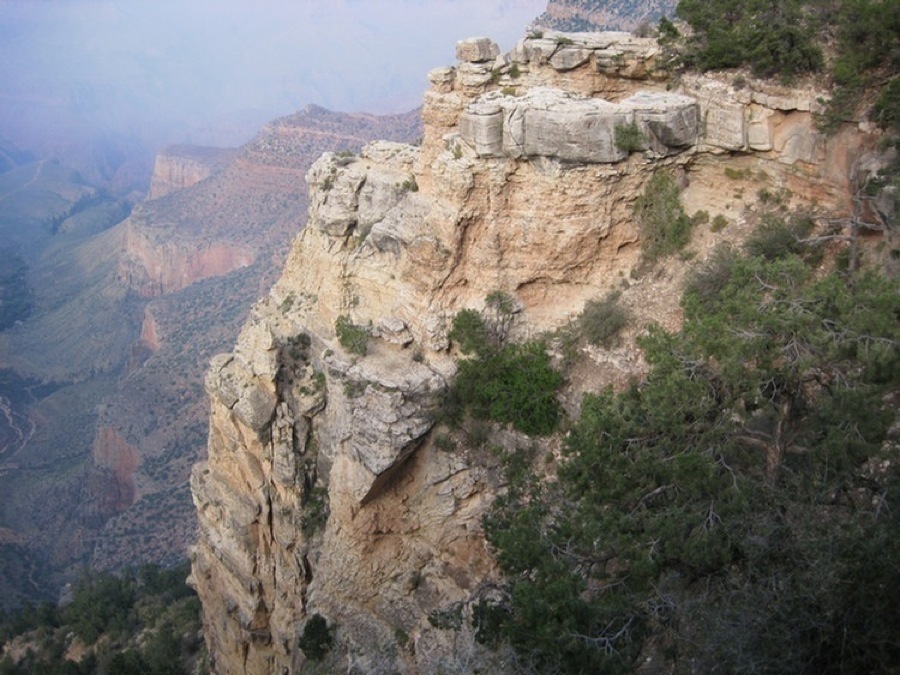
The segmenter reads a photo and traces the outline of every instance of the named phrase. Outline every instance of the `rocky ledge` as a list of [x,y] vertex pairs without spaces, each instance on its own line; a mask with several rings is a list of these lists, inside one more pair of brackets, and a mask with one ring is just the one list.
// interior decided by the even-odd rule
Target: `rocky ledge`
[[[484,37],[460,42],[457,67],[433,70],[422,114],[425,126],[421,147],[378,141],[358,153],[326,153],[308,171],[310,222],[295,241],[280,281],[255,307],[233,353],[215,358],[206,384],[212,401],[208,462],[196,465],[191,484],[201,526],[191,574],[203,602],[207,642],[218,673],[297,673],[307,659],[298,642],[311,616],[322,615],[334,631],[333,667],[352,672],[438,672],[439,668],[464,670],[477,650],[470,621],[475,607],[502,582],[483,536],[482,517],[504,486],[495,456],[474,443],[457,448],[432,427],[455,366],[447,338],[452,317],[463,308],[484,309],[486,296],[499,289],[515,300],[512,340],[559,327],[582,310],[586,302],[619,287],[639,261],[641,239],[630,208],[656,170],[670,170],[685,187],[684,199],[736,222],[742,217],[725,167],[751,170],[761,189],[792,190],[793,199],[846,213],[851,165],[874,140],[856,128],[827,141],[815,131],[810,90],[775,91],[760,82],[738,91],[713,78],[690,79],[670,92],[657,66],[658,44],[619,33],[530,36],[505,56]],[[663,298],[650,310],[655,321],[677,323],[677,307]],[[616,128],[627,126],[638,130],[641,146],[626,149],[616,142]],[[501,430],[492,440],[510,446],[531,441]],[[500,659],[484,671],[503,672]]]

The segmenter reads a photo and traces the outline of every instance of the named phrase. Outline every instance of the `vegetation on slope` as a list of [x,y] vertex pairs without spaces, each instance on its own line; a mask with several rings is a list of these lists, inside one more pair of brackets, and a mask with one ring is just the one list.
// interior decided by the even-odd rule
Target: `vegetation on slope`
[[562,413],[555,395],[562,383],[562,376],[551,367],[550,358],[541,342],[532,341],[521,344],[506,343],[506,338],[513,311],[513,300],[504,293],[496,292],[487,297],[487,318],[475,310],[462,310],[454,319],[450,336],[464,354],[474,354],[471,358],[461,360],[456,378],[449,394],[446,409],[453,422],[457,421],[465,410],[477,419],[509,424],[523,433],[540,436],[552,433],[556,428]]
[[4,248],[0,248],[0,331],[12,326],[18,321],[22,321],[28,318],[33,308],[33,294],[27,283],[27,266],[23,259],[14,251]]
[[[884,672],[900,663],[897,572],[900,567],[900,513],[890,505],[900,477],[896,460],[896,398],[900,393],[900,281],[869,271],[819,273],[820,258],[792,236],[802,219],[770,221],[740,253],[724,249],[694,275],[683,296],[685,324],[677,334],[653,327],[641,341],[651,372],[624,392],[589,395],[564,440],[565,457],[553,481],[541,480],[528,472],[527,459],[508,460],[510,491],[496,502],[485,527],[509,582],[508,602],[480,608],[479,639],[511,643],[526,670],[573,673],[626,672],[648,657],[667,660],[688,672]],[[770,245],[791,238],[789,248]]]
[[199,602],[194,592],[184,582],[189,569],[186,563],[166,571],[150,564],[120,576],[85,572],[73,586],[70,601],[59,606],[49,603],[37,605],[27,604],[17,611],[0,615],[0,638],[3,656],[0,662],[0,675],[22,675],[34,673],[57,673],[67,675],[178,675],[197,672],[203,661],[203,648],[200,630]]
[[[862,92],[868,88],[877,90],[877,100],[872,108],[872,117],[883,127],[899,130],[896,112],[900,103],[900,5],[892,0],[843,0],[839,2],[822,2],[818,0],[681,0],[676,15],[689,24],[693,32],[687,39],[682,56],[683,65],[703,71],[746,66],[757,76],[790,79],[800,75],[827,71],[835,88],[822,122],[824,129],[833,129],[842,121],[852,118]],[[834,51],[828,59],[824,50]]]
[[626,30],[646,22],[655,22],[661,15],[671,14],[678,0],[549,0],[547,11],[537,18],[537,25],[564,31]]

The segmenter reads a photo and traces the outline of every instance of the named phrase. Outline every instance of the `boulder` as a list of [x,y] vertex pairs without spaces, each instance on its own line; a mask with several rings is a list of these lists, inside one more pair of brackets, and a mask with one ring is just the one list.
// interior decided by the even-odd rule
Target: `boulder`
[[633,111],[635,121],[647,139],[649,149],[659,155],[667,155],[696,143],[699,131],[700,112],[698,102],[690,97],[664,92],[641,92],[623,101],[621,105]]
[[315,220],[319,229],[328,236],[337,237],[347,236],[357,224],[358,192],[365,178],[362,172],[340,168],[334,153],[326,153],[313,164],[306,178],[308,184],[316,187],[315,198],[310,205],[310,215],[315,214]]
[[619,107],[604,101],[557,100],[544,107],[540,105],[525,108],[523,123],[523,155],[530,156],[552,157],[566,162],[581,163],[607,163],[620,161],[626,154],[615,146],[615,126],[630,122],[628,113]]
[[482,157],[503,156],[504,152],[503,141],[503,110],[499,104],[493,101],[475,103],[469,106],[461,117],[459,122],[460,134],[475,151],[477,155]]
[[714,101],[708,105],[705,116],[705,142],[709,145],[729,151],[743,150],[747,144],[747,138],[745,122],[745,110],[744,105],[722,101]]
[[429,81],[437,92],[442,93],[448,93],[452,91],[456,73],[455,69],[450,67],[441,67],[430,70],[427,76]]
[[473,37],[467,39],[461,40],[456,43],[456,56],[459,61],[471,63],[479,63],[493,61],[499,56],[500,52],[498,45],[493,41],[485,37]]
[[556,71],[567,71],[579,67],[588,61],[592,53],[591,49],[575,46],[563,46],[556,50],[550,58],[549,63]]

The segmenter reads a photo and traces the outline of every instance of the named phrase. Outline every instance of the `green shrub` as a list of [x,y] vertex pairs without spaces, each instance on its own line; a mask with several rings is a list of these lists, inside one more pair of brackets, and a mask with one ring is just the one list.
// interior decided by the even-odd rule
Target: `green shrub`
[[309,660],[318,661],[323,659],[331,649],[333,642],[332,630],[328,627],[326,619],[316,612],[309,619],[304,627],[302,634],[298,641],[298,645]]
[[601,300],[591,300],[587,302],[579,320],[581,331],[586,341],[594,345],[598,345],[608,348],[612,346],[622,329],[627,325],[630,318],[628,311],[619,303],[620,292],[611,292]]
[[680,37],[680,33],[674,23],[664,15],[660,19],[658,25],[659,41],[664,44]]
[[698,311],[712,311],[720,299],[722,291],[731,279],[732,271],[736,258],[736,254],[730,246],[725,245],[717,248],[710,257],[706,263],[694,270],[687,280],[684,292],[684,302],[696,307]]
[[786,0],[782,2],[767,2],[763,0],[682,0],[677,7],[677,15],[691,25],[694,33],[688,39],[683,59],[686,64],[704,70],[715,70],[749,65],[756,76],[790,78],[804,73],[817,72],[823,65],[822,52],[815,43],[816,29],[814,12],[808,11],[805,5],[812,5],[808,0]]
[[357,398],[364,394],[368,386],[368,382],[356,380],[345,380],[343,384],[343,390],[346,397],[350,399]]
[[850,283],[842,274],[825,273],[795,254],[747,256],[723,248],[687,285],[683,329],[671,333],[654,326],[640,342],[648,365],[647,376],[624,391],[587,394],[563,441],[563,456],[553,480],[510,466],[508,491],[494,502],[484,527],[509,584],[507,611],[488,612],[491,640],[508,642],[533,672],[578,673],[645,672],[647,651],[661,648],[652,672],[706,672],[853,673],[884,672],[900,661],[897,566],[900,561],[900,517],[883,499],[900,487],[900,475],[889,439],[898,414],[889,396],[900,388],[900,280],[862,271]]
[[448,434],[438,434],[435,438],[435,446],[439,449],[445,452],[453,452],[456,448],[456,443]]
[[531,435],[547,435],[555,429],[560,417],[560,407],[555,394],[562,383],[562,376],[552,368],[543,344],[539,342],[529,342],[522,344],[515,344],[481,354],[476,358],[461,361],[454,385],[456,399],[477,418],[511,424],[518,430]]
[[614,141],[617,148],[622,151],[628,153],[643,151],[646,138],[639,128],[637,123],[633,121],[625,124],[617,124],[614,129]]
[[400,647],[405,647],[409,641],[409,637],[408,633],[401,628],[397,627],[394,631],[394,638],[397,643]]
[[751,179],[753,176],[753,171],[749,167],[745,169],[736,169],[727,165],[724,170],[724,175],[731,180],[736,180]]
[[896,133],[900,133],[900,76],[895,76],[882,91],[873,109],[873,119],[879,126],[885,129],[891,129]]
[[350,353],[361,355],[365,355],[367,348],[367,343],[369,335],[369,331],[366,327],[354,324],[347,315],[341,315],[336,319],[335,328],[339,343]]
[[644,263],[651,263],[661,257],[676,252],[685,246],[690,240],[691,220],[685,213],[681,203],[681,191],[673,175],[669,171],[662,170],[655,173],[634,205],[634,213],[639,226],[642,242],[642,259]]
[[728,225],[728,221],[726,217],[722,214],[717,214],[713,219],[710,227],[710,231],[716,233],[721,231],[725,229]]
[[308,539],[323,528],[328,518],[328,494],[327,489],[321,486],[316,486],[306,494],[301,517],[301,527],[304,534]]
[[285,346],[290,357],[296,361],[305,361],[308,357],[308,352],[311,345],[311,337],[306,333],[302,332],[293,337],[287,338]]
[[463,621],[462,610],[462,603],[454,603],[444,608],[433,610],[427,617],[430,624],[436,628],[446,630],[459,630],[462,626]]
[[761,223],[747,240],[744,245],[745,252],[751,256],[757,256],[770,260],[775,260],[791,254],[798,254],[805,250],[801,240],[809,235],[813,227],[813,220],[806,214],[792,214],[787,217],[771,214],[764,214]]
[[477,310],[471,309],[463,309],[455,315],[449,335],[450,339],[457,344],[463,354],[485,354],[489,347],[488,329],[485,320]]

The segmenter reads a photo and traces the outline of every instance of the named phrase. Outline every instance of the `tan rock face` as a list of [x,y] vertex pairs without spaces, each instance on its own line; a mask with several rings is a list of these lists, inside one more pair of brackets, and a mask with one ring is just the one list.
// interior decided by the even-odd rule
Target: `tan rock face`
[[225,275],[237,269],[250,265],[255,257],[255,251],[239,245],[230,245],[224,242],[211,242],[205,245],[191,240],[180,240],[176,237],[161,242],[154,232],[146,230],[130,222],[126,225],[125,238],[125,257],[120,269],[123,281],[141,297],[149,298],[178,291],[206,278]]
[[[195,467],[192,488],[201,526],[192,577],[204,604],[207,639],[219,673],[289,673],[301,668],[304,657],[297,644],[307,617],[318,612],[336,627],[336,661],[351,672],[434,672],[471,646],[471,634],[440,629],[428,618],[449,611],[465,618],[499,579],[480,524],[503,482],[494,458],[469,449],[441,450],[432,424],[456,365],[447,353],[449,322],[462,307],[482,308],[491,291],[506,291],[519,306],[513,337],[529,337],[560,326],[582,310],[585,302],[621,285],[641,255],[639,233],[632,220],[632,205],[655,170],[670,169],[685,183],[686,206],[745,217],[733,204],[743,195],[723,172],[724,166],[746,167],[761,187],[793,189],[795,202],[813,198],[838,212],[850,203],[840,174],[867,140],[852,132],[827,141],[815,132],[805,92],[727,91],[721,82],[696,80],[671,93],[652,78],[655,46],[623,34],[582,35],[578,45],[544,37],[524,40],[511,55],[495,57],[487,40],[464,41],[458,49],[463,65],[431,71],[423,115],[426,130],[421,148],[389,143],[370,144],[358,157],[326,153],[309,170],[310,221],[293,246],[280,281],[256,307],[232,354],[215,358],[206,384],[212,400],[208,461]],[[674,327],[679,319],[671,288],[655,291],[650,279],[641,317]],[[635,122],[645,137],[646,149],[629,155],[614,144],[617,120]],[[338,322],[367,337],[365,355],[349,351],[338,338]],[[608,362],[633,372],[640,367],[632,354]],[[704,234],[696,244],[701,254],[715,244]],[[500,65],[501,77],[482,78]],[[553,60],[561,48],[575,51]]]
[[145,308],[144,313],[139,340],[140,345],[152,352],[156,352],[160,347],[159,336],[159,329],[155,318],[150,308]]
[[212,148],[182,145],[169,147],[157,155],[147,199],[155,199],[191,186],[222,170],[233,160],[237,153],[235,149]]
[[105,509],[111,512],[117,512],[131,506],[136,496],[134,473],[138,467],[140,460],[137,449],[128,443],[116,430],[106,427],[99,427],[96,432],[93,449],[93,474],[91,479],[95,485],[94,493],[104,505]]

